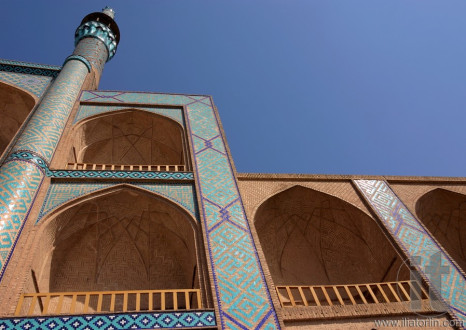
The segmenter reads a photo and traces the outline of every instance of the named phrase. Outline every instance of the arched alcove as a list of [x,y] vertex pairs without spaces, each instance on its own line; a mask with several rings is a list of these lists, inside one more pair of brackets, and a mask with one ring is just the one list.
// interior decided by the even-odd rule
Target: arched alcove
[[409,279],[409,271],[376,222],[356,207],[338,198],[301,186],[295,186],[269,198],[258,209],[254,218],[256,230],[275,285],[333,285],[383,282]]
[[42,234],[43,238],[39,244],[40,258],[38,258],[34,268],[39,288],[41,292],[70,291],[91,291],[192,288],[198,286],[197,275],[196,236],[189,216],[183,212],[170,201],[128,188],[121,188],[78,204],[61,213],[48,222]]
[[73,131],[73,139],[72,148],[68,162],[83,163],[129,165],[184,165],[186,161],[184,136],[183,129],[180,124],[170,118],[149,112],[131,109],[104,114],[88,120],[78,125]]
[[423,195],[416,203],[416,212],[418,217],[449,254],[464,271],[466,268],[466,195],[438,188]]
[[0,154],[2,154],[7,146],[18,130],[36,103],[34,97],[22,90],[0,82],[0,116],[2,124],[2,128],[0,131]]
[[[80,294],[76,302],[79,306],[78,310],[98,311],[98,302],[96,292],[119,292],[114,305],[117,310],[123,308],[123,291],[147,290],[162,290],[166,291],[199,289],[206,287],[200,281],[203,271],[198,229],[198,223],[184,210],[165,198],[132,187],[120,186],[102,192],[66,208],[60,213],[49,218],[42,225],[35,249],[36,253],[32,264],[30,276],[35,291],[40,293],[67,292],[89,292],[92,296],[89,302],[85,302],[85,295]],[[166,293],[163,304],[159,293],[151,303],[147,292],[138,297],[129,295],[132,300],[128,302],[128,308],[163,308],[161,304],[168,308],[173,308],[175,299],[172,293]],[[189,293],[190,306],[200,306],[201,295]],[[178,308],[182,309],[188,306],[183,291],[177,303]],[[110,296],[106,296],[103,307],[111,311]],[[60,304],[57,297],[50,301],[50,310]],[[72,296],[65,297],[67,308],[72,304]],[[139,306],[135,303],[140,298]]]

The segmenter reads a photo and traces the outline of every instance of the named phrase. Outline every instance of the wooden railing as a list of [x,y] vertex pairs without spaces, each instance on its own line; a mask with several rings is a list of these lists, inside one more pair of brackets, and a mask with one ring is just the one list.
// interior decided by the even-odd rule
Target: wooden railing
[[73,314],[99,312],[157,311],[174,310],[179,310],[202,309],[201,295],[199,289],[181,289],[179,290],[153,290],[119,291],[87,292],[65,292],[43,293],[33,293],[21,294],[18,304],[15,311],[15,316],[23,316],[53,314]]
[[159,172],[162,171],[181,172],[186,171],[185,165],[121,165],[103,164],[81,163],[67,163],[64,169],[71,170],[96,170],[129,171],[155,171]]
[[311,306],[324,306],[347,305],[370,304],[386,303],[410,301],[414,298],[417,300],[424,300],[429,299],[428,289],[419,282],[409,281],[400,281],[398,282],[389,282],[364,284],[342,285],[310,286],[277,286],[276,290],[282,307]]

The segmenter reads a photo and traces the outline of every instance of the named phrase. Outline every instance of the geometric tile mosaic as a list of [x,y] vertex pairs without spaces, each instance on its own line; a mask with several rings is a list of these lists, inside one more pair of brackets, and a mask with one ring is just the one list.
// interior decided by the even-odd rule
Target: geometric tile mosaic
[[183,117],[181,109],[171,108],[163,108],[143,107],[137,106],[139,107],[130,106],[132,107],[125,107],[98,105],[90,105],[84,104],[79,107],[78,112],[75,118],[73,124],[85,118],[95,115],[108,112],[123,110],[134,109],[153,113],[162,115],[170,118],[178,122],[184,127]]
[[[122,182],[98,183],[68,182],[52,182],[48,190],[47,194],[36,222],[37,223],[46,215],[60,206],[71,201],[90,193],[107,188],[114,187],[122,184]],[[198,220],[197,207],[195,197],[194,188],[192,184],[170,183],[148,183],[126,182],[123,185],[133,186],[156,193],[182,206],[194,217]]]
[[453,314],[466,325],[466,281],[461,272],[430,235],[391,189],[385,181],[375,180],[354,180],[355,184],[378,215],[382,222],[404,251],[410,260],[427,279],[432,287],[438,292],[449,307]]
[[159,105],[184,106],[189,136],[193,146],[195,171],[201,202],[200,209],[203,215],[210,263],[214,281],[215,294],[220,311],[221,328],[238,329],[280,329],[279,324],[260,264],[231,165],[213,108],[210,97],[206,96],[112,91],[82,91],[81,101],[87,101],[118,104],[131,103],[143,103]]
[[88,73],[87,67],[81,61],[73,60],[66,63],[59,75],[49,89],[47,93],[28,123],[13,149],[14,151],[21,150],[31,150],[35,152],[48,162],[50,161],[60,138],[69,115],[78,96],[85,78]]
[[47,177],[60,178],[72,178],[115,179],[150,179],[173,180],[194,180],[193,172],[165,172],[143,171],[113,171],[99,170],[95,171],[89,170],[50,170],[44,159],[32,152],[19,150],[9,155],[5,162],[8,162],[14,160],[19,160],[31,163],[39,167],[39,168]]
[[6,72],[0,72],[0,81],[13,85],[17,86],[31,93],[40,98],[45,90],[48,86],[52,80],[52,77],[42,76],[38,76],[26,74]]
[[173,180],[193,180],[194,177],[192,172],[163,172],[141,171],[101,171],[103,170],[95,171],[71,170],[50,170],[48,176],[56,178],[92,178],[115,179],[150,179]]
[[87,101],[111,103],[144,103],[148,104],[171,105],[183,105],[195,100],[195,97],[184,95],[162,94],[156,93],[134,92],[112,91],[83,91],[80,101]]
[[214,283],[218,300],[221,307],[220,316],[222,328],[237,329],[255,329],[259,328],[272,329],[280,328],[277,318],[265,281],[246,217],[232,168],[230,163],[215,114],[209,96],[189,102],[187,106],[187,120],[194,148],[195,160],[202,203],[201,208],[204,215],[206,233],[211,260],[214,270]]
[[15,161],[2,165],[0,173],[0,208],[0,281],[3,276],[4,271],[14,247],[23,227],[29,211],[29,207],[32,203],[43,176],[39,169],[33,165],[23,162]]
[[15,329],[33,330],[40,329],[48,330],[55,329],[78,330],[117,329],[145,329],[168,328],[189,328],[212,327],[216,327],[216,320],[214,312],[210,310],[206,311],[186,311],[151,313],[125,313],[103,314],[80,315],[70,316],[49,316],[14,318],[0,318],[0,330]]
[[32,75],[41,76],[56,77],[59,73],[62,68],[63,67],[51,65],[46,65],[33,63],[0,59],[0,71],[9,72],[28,74]]
[[[31,160],[15,159],[3,164],[0,169],[0,252],[1,264],[0,281],[3,276],[5,268],[26,220],[29,210],[43,177],[43,169],[39,163],[50,161],[62,132],[69,114],[75,102],[88,71],[83,63],[76,61],[69,61],[63,68],[28,122],[14,145],[13,150],[33,150],[43,158],[37,158],[35,162]],[[35,83],[40,84],[43,80],[37,78],[51,71],[59,72],[50,68],[42,68],[32,64],[34,68],[21,66],[3,61],[0,65],[0,70],[38,74],[38,77],[24,76],[23,84],[31,86]],[[7,74],[3,77],[17,78],[19,77]]]

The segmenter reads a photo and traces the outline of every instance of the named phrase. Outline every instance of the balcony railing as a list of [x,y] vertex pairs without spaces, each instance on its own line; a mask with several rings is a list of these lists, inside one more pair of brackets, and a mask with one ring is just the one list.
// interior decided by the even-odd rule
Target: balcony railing
[[124,171],[154,171],[159,172],[163,171],[168,172],[182,172],[186,171],[186,165],[126,165],[104,164],[82,163],[67,163],[64,169],[71,170],[91,170]]
[[181,310],[202,309],[201,295],[199,289],[178,290],[153,290],[119,291],[81,292],[28,293],[21,295],[15,311],[15,316],[45,315],[48,314],[74,314],[108,312],[127,312]]
[[372,304],[400,302],[404,302],[414,300],[426,300],[430,298],[426,287],[421,283],[414,281],[400,281],[398,282],[392,282],[344,285],[308,286],[277,286],[276,290],[282,307],[313,306],[326,306]]

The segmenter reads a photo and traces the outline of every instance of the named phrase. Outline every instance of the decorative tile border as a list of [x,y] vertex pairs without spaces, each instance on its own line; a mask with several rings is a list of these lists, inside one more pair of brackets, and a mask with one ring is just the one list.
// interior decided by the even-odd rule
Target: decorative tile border
[[173,180],[194,180],[193,172],[163,172],[141,171],[91,171],[69,170],[50,170],[50,177],[59,178],[88,178],[111,179],[150,179]]
[[47,192],[47,194],[36,222],[36,225],[46,215],[60,206],[87,194],[93,192],[107,188],[124,185],[138,187],[155,193],[165,197],[177,204],[183,206],[194,217],[198,220],[197,204],[195,201],[195,194],[193,184],[175,184],[151,183],[145,184],[133,182],[129,183],[116,182],[108,183],[88,183],[66,182],[57,182],[51,184]]
[[43,176],[37,167],[27,163],[19,162],[14,161],[3,165],[0,172],[0,267],[0,281],[3,276],[7,264],[13,251],[19,236],[26,221],[29,211],[29,207],[32,203],[35,197],[36,192],[42,181]]
[[[440,283],[440,288],[435,288],[449,305],[453,314],[466,323],[466,281],[464,277],[457,267],[443,251],[436,242],[390,188],[386,182],[377,180],[354,180],[355,185],[361,192],[378,215],[384,225],[410,258],[411,262],[417,266],[418,268],[430,282],[431,288],[434,283]],[[435,266],[432,261],[435,255],[442,256]],[[448,272],[441,272],[448,269]]]
[[53,155],[70,113],[79,95],[84,80],[88,73],[87,65],[77,60],[73,60],[67,62],[58,76],[48,90],[41,103],[37,108],[13,148],[15,152],[21,150],[33,150],[45,160],[50,161]]
[[216,327],[216,320],[214,312],[210,310],[204,311],[184,311],[172,312],[150,313],[125,313],[103,314],[78,315],[70,316],[49,316],[14,318],[4,318],[0,319],[0,330],[13,329],[35,330],[40,329],[48,330],[53,329],[64,329],[68,330],[75,329],[83,330],[112,329],[139,329],[172,328],[189,328],[212,327]]
[[13,85],[17,86],[33,94],[39,98],[41,97],[45,90],[52,80],[52,77],[37,76],[26,74],[15,73],[7,72],[0,72],[0,81]]
[[171,108],[164,108],[142,107],[135,107],[131,106],[129,107],[97,105],[85,105],[80,106],[77,114],[72,124],[74,124],[81,120],[89,117],[95,115],[114,111],[125,110],[139,110],[153,113],[162,115],[172,119],[176,121],[184,127],[183,117],[181,109]]
[[33,68],[48,69],[58,71],[59,71],[63,68],[61,66],[53,65],[41,64],[29,62],[12,60],[4,59],[0,59],[0,64],[4,64],[29,67]]
[[230,162],[216,117],[209,97],[197,97],[187,105],[187,121],[193,143],[195,163],[201,197],[201,206],[204,217],[206,233],[214,279],[214,283],[219,307],[222,328],[237,329],[275,329],[280,328],[255,247]]
[[[87,68],[81,61],[68,61],[60,72],[25,127],[13,148],[13,152],[23,150],[35,150],[42,158],[36,159],[36,163],[19,159],[11,159],[0,166],[0,218],[2,222],[0,226],[1,245],[0,254],[2,260],[0,280],[3,276],[6,267],[14,250],[17,240],[26,221],[32,204],[42,181],[44,172],[41,165],[46,165],[46,161],[50,161],[69,115],[78,96],[85,78],[88,72]],[[34,71],[49,70],[40,68],[32,69],[28,68],[25,73],[32,73],[27,70],[31,70],[40,75],[46,75]],[[0,66],[4,69],[14,64],[3,62]]]
[[5,162],[6,163],[15,160],[31,163],[39,167],[40,169],[46,176],[56,178],[76,178],[107,179],[149,179],[172,180],[193,180],[194,176],[192,172],[164,172],[142,171],[115,171],[99,170],[95,171],[79,170],[50,170],[47,163],[38,155],[30,151],[19,150],[9,155]]
[[59,66],[45,65],[25,62],[8,60],[4,59],[0,59],[0,71],[27,74],[42,76],[52,77],[56,77],[62,68]]
[[[179,95],[155,93],[135,92],[113,91],[83,91],[81,97],[81,101],[90,101],[108,103],[115,103],[119,104],[126,103],[141,103],[148,104],[171,105],[177,105],[182,106],[196,100],[196,96]],[[200,96],[201,98],[205,98],[205,96]]]

